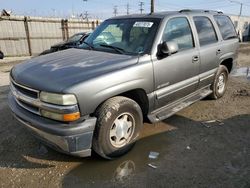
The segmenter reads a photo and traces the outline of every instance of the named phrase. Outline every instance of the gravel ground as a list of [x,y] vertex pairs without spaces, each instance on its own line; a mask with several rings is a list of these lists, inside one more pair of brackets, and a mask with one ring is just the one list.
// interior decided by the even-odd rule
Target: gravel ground
[[[205,187],[250,188],[250,82],[243,74],[247,69],[242,69],[235,74],[240,76],[231,76],[229,81],[228,90],[224,97],[216,101],[210,100],[203,100],[194,104],[168,119],[156,124],[145,124],[141,138],[130,153],[114,161],[106,161],[95,156],[87,158],[76,158],[58,153],[42,145],[14,120],[7,105],[8,79],[10,69],[15,63],[0,63],[0,183],[0,187],[115,187]],[[250,44],[241,44],[238,67],[250,67]],[[158,159],[148,159],[149,151],[155,151],[160,153]],[[203,122],[209,120],[220,120],[208,123]]]

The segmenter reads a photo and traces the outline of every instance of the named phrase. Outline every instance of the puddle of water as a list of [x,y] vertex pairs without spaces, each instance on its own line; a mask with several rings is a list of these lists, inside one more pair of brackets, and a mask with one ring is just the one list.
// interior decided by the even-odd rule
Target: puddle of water
[[143,126],[143,128],[140,134],[140,139],[154,135],[155,135],[165,132],[169,131],[174,130],[177,128],[175,127],[170,125],[164,122],[160,122],[152,124],[145,123]]
[[[169,143],[167,135],[169,131],[177,129],[174,127],[169,125],[169,124],[162,122],[154,124],[145,124],[140,139],[132,150],[127,154],[112,161],[109,161],[97,158],[96,160],[90,159],[85,161],[72,171],[70,173],[64,180],[64,185],[71,185],[72,181],[79,185],[86,185],[97,184],[102,183],[107,181],[115,183],[123,183],[127,181],[134,175],[145,171],[150,168],[147,164],[153,164],[158,167],[160,161],[164,159],[164,157],[168,151],[168,147]],[[149,155],[151,151],[159,152],[159,156],[155,159],[150,159]]]
[[241,68],[234,69],[231,74],[231,76],[236,77],[244,77],[249,80],[250,80],[250,67],[239,67]]

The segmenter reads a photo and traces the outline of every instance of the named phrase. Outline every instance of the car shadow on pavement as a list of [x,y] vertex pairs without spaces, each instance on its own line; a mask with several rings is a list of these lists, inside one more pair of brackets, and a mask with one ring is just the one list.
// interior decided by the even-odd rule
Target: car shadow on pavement
[[[188,185],[190,187],[250,187],[250,126],[250,114],[236,116],[219,122],[215,122],[207,124],[176,115],[162,122],[177,128],[170,131],[160,133],[156,135],[142,138],[128,154],[113,161],[108,161],[96,158],[83,159],[80,165],[70,171],[65,175],[62,183],[63,187],[89,187],[93,186],[98,187],[115,187],[119,186],[126,187],[174,187],[185,187]],[[159,152],[159,157],[151,160],[148,156],[151,151]]]

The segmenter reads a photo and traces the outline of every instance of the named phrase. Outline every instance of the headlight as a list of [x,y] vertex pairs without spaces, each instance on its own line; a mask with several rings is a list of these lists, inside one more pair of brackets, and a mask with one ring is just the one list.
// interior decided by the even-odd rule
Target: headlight
[[61,114],[52,112],[45,110],[41,110],[41,115],[48,118],[60,121],[69,122],[77,120],[80,118],[80,113],[78,112],[73,113],[69,114]]
[[58,94],[45,92],[41,92],[40,95],[40,100],[44,102],[55,104],[62,105],[73,105],[77,104],[77,101],[75,95],[71,94]]

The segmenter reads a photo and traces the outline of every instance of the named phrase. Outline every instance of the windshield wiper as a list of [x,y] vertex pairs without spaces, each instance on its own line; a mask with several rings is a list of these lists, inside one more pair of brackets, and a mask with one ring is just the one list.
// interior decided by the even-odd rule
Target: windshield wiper
[[82,42],[88,46],[91,51],[92,49],[93,51],[94,47],[88,43],[84,41]]
[[113,49],[119,53],[122,54],[126,53],[125,52],[125,50],[121,48],[115,46],[104,44],[100,44],[100,46],[109,48]]

